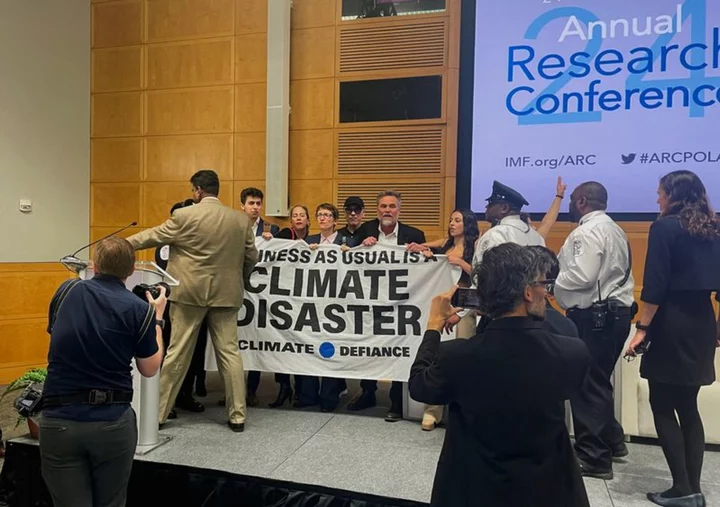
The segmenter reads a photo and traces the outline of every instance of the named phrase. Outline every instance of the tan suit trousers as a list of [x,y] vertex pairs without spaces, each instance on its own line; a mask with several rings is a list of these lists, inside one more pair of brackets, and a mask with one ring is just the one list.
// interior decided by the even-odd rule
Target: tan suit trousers
[[[466,316],[461,319],[456,328],[456,339],[468,339],[475,335],[477,324],[477,318],[474,312],[470,311]],[[437,424],[441,422],[444,410],[444,406],[440,405],[426,405],[424,412],[424,418],[433,418]]]
[[222,307],[201,307],[172,302],[170,308],[172,327],[170,342],[160,375],[160,393],[159,422],[164,424],[173,406],[191,362],[201,324],[207,315],[208,328],[216,356],[219,372],[224,382],[229,423],[244,423],[246,415],[246,390],[244,370],[238,343],[237,324],[238,308]]

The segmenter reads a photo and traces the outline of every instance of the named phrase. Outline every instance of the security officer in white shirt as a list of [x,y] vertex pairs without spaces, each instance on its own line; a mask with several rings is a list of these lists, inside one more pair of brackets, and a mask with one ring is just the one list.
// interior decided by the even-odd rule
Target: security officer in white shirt
[[625,456],[628,452],[623,440],[624,430],[614,417],[613,389],[611,377],[629,333],[632,319],[638,310],[633,298],[634,288],[630,247],[625,232],[606,214],[607,202],[607,191],[599,182],[587,182],[580,185],[573,191],[569,205],[571,220],[580,224],[568,237],[559,253],[560,272],[555,283],[555,299],[578,328],[580,336],[591,352],[591,367],[582,390],[571,402],[576,443],[575,449],[583,475],[608,480],[613,478],[612,458]]
[[546,246],[543,238],[533,227],[522,220],[520,216],[522,207],[529,204],[524,197],[517,191],[495,180],[493,184],[492,195],[487,200],[486,212],[485,217],[492,225],[491,229],[478,239],[473,259],[473,266],[480,264],[484,252],[493,247],[506,243],[515,243],[522,246]]

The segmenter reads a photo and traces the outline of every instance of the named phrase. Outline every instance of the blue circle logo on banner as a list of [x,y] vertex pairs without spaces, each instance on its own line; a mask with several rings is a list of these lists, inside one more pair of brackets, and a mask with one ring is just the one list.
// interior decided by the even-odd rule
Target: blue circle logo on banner
[[328,359],[334,356],[335,352],[335,346],[330,342],[325,342],[320,345],[319,350],[320,355],[324,358]]

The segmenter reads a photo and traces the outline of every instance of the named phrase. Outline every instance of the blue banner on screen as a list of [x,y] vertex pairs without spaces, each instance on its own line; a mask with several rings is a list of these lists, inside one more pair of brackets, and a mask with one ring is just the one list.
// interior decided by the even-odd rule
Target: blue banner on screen
[[656,193],[659,177],[675,169],[690,169],[702,178],[715,207],[720,203],[720,0],[478,0],[476,21],[472,183],[472,208],[482,213],[494,179],[520,191],[530,203],[526,211],[545,212],[554,197],[556,177],[561,175],[571,188],[586,180],[598,180],[608,188],[610,212],[634,213],[657,212]]

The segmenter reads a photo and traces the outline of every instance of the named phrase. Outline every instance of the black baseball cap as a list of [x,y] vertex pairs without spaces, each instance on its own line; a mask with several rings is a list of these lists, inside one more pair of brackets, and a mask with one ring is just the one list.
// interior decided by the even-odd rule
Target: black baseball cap
[[350,208],[355,207],[362,209],[364,209],[364,202],[360,197],[356,196],[351,196],[346,199],[343,207],[346,209]]

